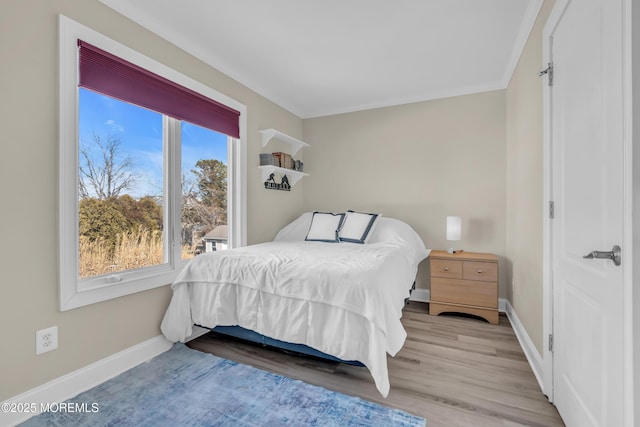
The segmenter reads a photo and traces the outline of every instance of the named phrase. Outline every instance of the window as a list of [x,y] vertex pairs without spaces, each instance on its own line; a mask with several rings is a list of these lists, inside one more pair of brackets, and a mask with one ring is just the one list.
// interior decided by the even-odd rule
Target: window
[[244,180],[245,170],[244,136],[246,107],[207,87],[60,15],[60,283],[61,311],[171,283],[187,260],[203,252],[244,245],[246,224]]
[[[226,248],[229,240],[228,229],[228,166],[226,160],[228,156],[228,147],[226,135],[184,121],[178,124],[181,129],[181,157],[182,161],[181,172],[182,191],[181,214],[181,259],[185,260],[202,253]],[[206,245],[213,237],[225,245],[211,246]]]
[[[158,266],[168,262],[169,248],[165,243],[169,216],[165,212],[164,205],[167,195],[164,186],[164,177],[167,171],[163,161],[166,142],[173,142],[163,137],[163,115],[159,113],[101,94],[79,87],[78,122],[78,241],[79,279],[86,284],[91,280],[99,285],[106,276],[140,268]],[[110,280],[114,281],[122,276],[110,276]]]

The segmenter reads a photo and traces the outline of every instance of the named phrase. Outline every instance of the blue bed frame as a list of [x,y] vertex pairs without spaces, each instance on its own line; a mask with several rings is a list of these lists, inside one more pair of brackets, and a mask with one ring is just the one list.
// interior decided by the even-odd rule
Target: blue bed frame
[[341,363],[357,366],[364,366],[361,362],[355,361],[346,361],[325,353],[303,344],[290,343],[265,336],[254,331],[238,326],[217,326],[212,329],[215,332],[234,337],[272,347],[278,348],[284,350],[316,357]]
[[[320,358],[346,364],[363,367],[365,365],[358,361],[346,361],[325,353],[303,344],[291,343],[279,340],[263,335],[251,330],[238,326],[215,326],[212,331],[226,335],[253,342],[263,345],[278,348],[284,350]],[[415,288],[415,281],[410,290],[410,295]],[[404,304],[408,303],[409,298],[407,298]]]

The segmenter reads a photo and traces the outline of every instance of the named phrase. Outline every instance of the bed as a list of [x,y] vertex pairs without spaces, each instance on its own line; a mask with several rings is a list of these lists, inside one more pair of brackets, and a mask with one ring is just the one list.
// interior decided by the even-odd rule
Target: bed
[[[386,354],[394,356],[404,344],[406,333],[400,321],[404,304],[416,277],[418,265],[429,253],[421,239],[410,226],[400,220],[378,216],[371,220],[364,236],[360,239],[341,238],[340,231],[350,229],[348,220],[356,215],[309,212],[302,215],[280,231],[273,241],[229,250],[202,254],[190,260],[172,285],[173,295],[161,325],[162,332],[169,341],[185,341],[192,333],[194,324],[209,328],[220,326],[237,326],[285,343],[302,344],[339,359],[360,362],[369,369],[377,388],[385,398],[389,392]],[[362,223],[355,234],[363,230]],[[327,234],[328,229],[336,232]]]

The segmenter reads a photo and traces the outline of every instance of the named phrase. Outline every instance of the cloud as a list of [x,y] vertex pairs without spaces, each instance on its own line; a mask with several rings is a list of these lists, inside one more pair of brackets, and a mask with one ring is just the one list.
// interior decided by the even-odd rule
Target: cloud
[[125,128],[121,125],[120,125],[114,120],[108,120],[104,123],[111,128],[111,130],[119,132],[124,132],[125,130]]

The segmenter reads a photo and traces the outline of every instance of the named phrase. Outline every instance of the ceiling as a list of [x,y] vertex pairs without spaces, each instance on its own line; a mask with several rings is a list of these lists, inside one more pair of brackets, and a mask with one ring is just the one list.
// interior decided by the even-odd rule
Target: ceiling
[[506,88],[543,0],[228,0],[99,0],[112,8],[298,116],[308,118]]

